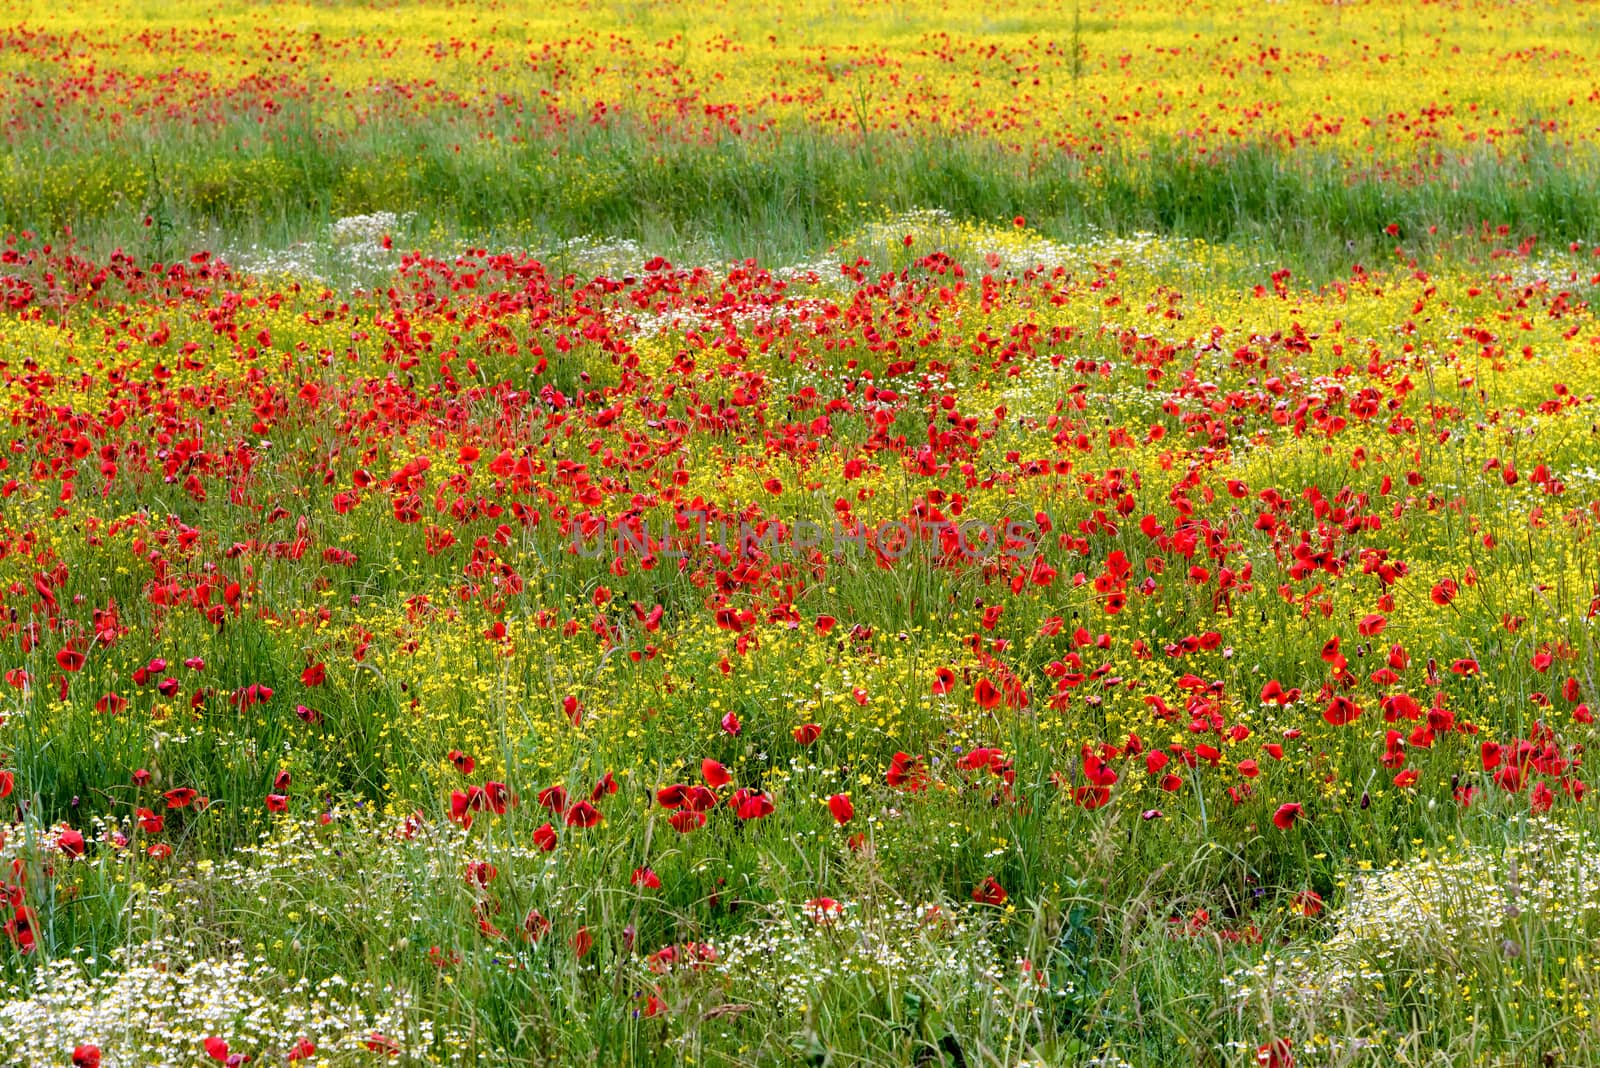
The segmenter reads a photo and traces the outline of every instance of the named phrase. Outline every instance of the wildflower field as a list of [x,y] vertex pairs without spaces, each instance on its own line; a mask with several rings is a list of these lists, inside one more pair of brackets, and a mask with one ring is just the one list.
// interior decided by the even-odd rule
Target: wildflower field
[[15,0],[0,17],[0,1066],[628,1065],[989,1066],[1585,1065],[1600,1062],[1600,826],[1585,764],[1600,699],[1600,322],[1600,8],[1550,0],[1011,5],[909,0],[498,2],[491,0]]

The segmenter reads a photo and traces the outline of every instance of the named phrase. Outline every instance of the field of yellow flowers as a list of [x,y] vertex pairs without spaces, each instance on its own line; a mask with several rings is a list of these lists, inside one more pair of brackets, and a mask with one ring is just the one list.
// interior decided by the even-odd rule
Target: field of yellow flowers
[[1600,822],[1588,786],[1600,605],[1600,25],[1587,4],[1495,1],[1155,5],[1103,0],[1040,10],[902,0],[731,3],[257,2],[15,2],[0,17],[0,831],[0,1064],[107,1068],[390,1064],[948,1066],[1576,1065],[1600,1062]]

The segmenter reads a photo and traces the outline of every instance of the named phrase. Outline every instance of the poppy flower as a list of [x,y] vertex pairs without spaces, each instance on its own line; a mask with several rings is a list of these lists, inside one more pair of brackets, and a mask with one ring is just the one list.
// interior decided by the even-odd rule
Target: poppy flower
[[841,793],[830,796],[827,801],[831,814],[838,824],[842,825],[850,821],[854,815],[854,809],[853,804],[849,796]]
[[586,926],[580,928],[573,935],[570,943],[575,956],[580,959],[587,955],[593,947],[593,938]]
[[948,694],[955,684],[956,676],[953,670],[948,667],[942,666],[935,669],[932,690],[933,694],[938,695]]
[[731,774],[726,767],[716,760],[709,758],[704,758],[701,765],[702,776],[707,785],[714,789],[728,784],[732,779]]
[[1273,823],[1278,829],[1286,831],[1292,828],[1296,822],[1303,814],[1303,807],[1300,803],[1289,802],[1281,805],[1276,811],[1273,817]]
[[62,670],[69,673],[81,670],[86,660],[85,654],[79,650],[71,647],[60,650],[56,655],[56,661]]
[[891,787],[902,788],[915,792],[926,788],[927,776],[920,757],[914,757],[903,752],[896,752],[891,759],[891,764],[886,774],[886,781]]
[[[1256,1062],[1259,1068],[1294,1068],[1295,1062],[1291,1044],[1287,1039],[1279,1038],[1259,1046],[1256,1052]],[[1390,230],[1397,231],[1397,227],[1391,225]]]
[[301,1037],[290,1049],[287,1055],[287,1061],[294,1062],[309,1059],[315,1055],[317,1047],[308,1037]]
[[546,822],[533,832],[533,842],[540,849],[547,852],[552,851],[558,846],[558,834],[550,823]]
[[974,686],[974,699],[980,708],[991,709],[998,705],[1000,698],[1000,694],[990,679],[986,677],[981,677]]
[[680,833],[686,833],[705,826],[706,817],[703,811],[683,809],[672,813],[668,820],[669,824]]
[[10,796],[14,790],[15,784],[15,780],[14,773],[9,770],[0,769],[0,798],[4,798]]
[[598,802],[604,797],[617,793],[619,786],[612,773],[608,771],[597,781],[591,792],[589,800],[593,802]]
[[266,795],[265,804],[267,811],[274,813],[281,813],[287,810],[288,804],[288,796],[274,793]]
[[96,1045],[86,1044],[74,1047],[71,1055],[73,1068],[100,1068],[101,1062],[101,1049]]
[[536,909],[531,909],[523,921],[522,928],[524,935],[531,941],[536,943],[551,930],[551,922]]
[[762,819],[776,810],[769,796],[761,792],[744,789],[737,792],[730,802],[736,802],[735,809],[737,817],[742,820]]
[[987,877],[972,891],[972,898],[976,903],[997,906],[1004,905],[1008,898],[1006,890],[992,877]]
[[568,794],[564,787],[558,784],[545,788],[538,796],[538,802],[540,806],[558,815],[566,811],[568,803]]
[[197,791],[191,788],[175,788],[164,793],[163,797],[168,808],[173,809],[181,809],[193,803],[198,797]]
[[394,1039],[386,1036],[376,1031],[372,1031],[364,1043],[368,1051],[382,1053],[388,1056],[400,1056],[401,1048],[398,1042]]
[[837,622],[836,618],[830,615],[823,614],[818,616],[814,622],[814,630],[819,635],[826,635],[834,628]]
[[813,723],[807,723],[793,729],[793,736],[796,742],[803,746],[809,746],[815,743],[820,736],[821,727]]
[[1319,914],[1324,908],[1324,901],[1316,891],[1307,889],[1301,891],[1294,896],[1291,902],[1291,911],[1306,917],[1313,917]]
[[302,672],[301,679],[302,684],[307,687],[318,687],[324,684],[326,677],[326,665],[320,662],[309,667]]
[[834,899],[826,897],[819,897],[807,901],[804,906],[804,912],[813,922],[820,925],[830,923],[841,915],[844,907]]
[[721,718],[720,724],[723,731],[732,736],[738,736],[743,728],[736,712],[730,711]]
[[603,816],[595,806],[587,801],[580,801],[567,810],[565,817],[565,822],[568,827],[587,828],[596,826],[603,820]]
[[85,849],[85,839],[81,832],[70,828],[60,832],[56,840],[56,848],[68,857],[76,858],[83,856]]
[[1393,782],[1396,787],[1402,789],[1406,789],[1415,786],[1419,778],[1419,772],[1415,769],[1404,769],[1394,777]]
[[662,886],[659,876],[649,867],[636,868],[631,877],[631,885],[648,889],[658,889]]
[[1330,701],[1323,713],[1323,717],[1330,725],[1337,726],[1346,725],[1358,718],[1361,714],[1361,709],[1347,697],[1340,695],[1335,695]]
[[213,1036],[205,1039],[203,1045],[208,1056],[215,1060],[225,1062],[229,1056],[229,1044],[220,1037]]

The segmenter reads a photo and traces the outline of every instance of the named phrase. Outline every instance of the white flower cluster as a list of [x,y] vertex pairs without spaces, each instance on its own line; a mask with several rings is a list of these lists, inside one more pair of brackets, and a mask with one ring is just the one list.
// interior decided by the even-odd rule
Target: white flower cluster
[[[68,1067],[75,1047],[92,1043],[100,1048],[105,1066],[160,1068],[208,1063],[204,1040],[219,1037],[255,1063],[280,1063],[303,1038],[315,1045],[319,1057],[358,1053],[369,1056],[372,1041],[399,1051],[403,1062],[460,1063],[466,1047],[461,1035],[436,1033],[430,1021],[416,1017],[408,991],[348,983],[337,975],[316,983],[282,975],[259,959],[236,954],[214,959],[187,959],[188,950],[152,943],[132,952],[114,951],[110,968],[97,972],[98,961],[62,959],[41,967],[27,987],[0,988],[0,1063]],[[436,1048],[455,1051],[437,1056]]]
[[787,1010],[804,1011],[830,983],[864,983],[900,986],[913,982],[954,995],[966,993],[985,1000],[1006,974],[997,951],[986,935],[960,910],[944,906],[916,906],[901,901],[864,909],[856,902],[813,902],[798,906],[774,906],[774,918],[748,933],[717,943],[714,971],[749,994],[750,1001],[778,999]]
[[1502,846],[1471,846],[1451,856],[1419,858],[1389,870],[1358,876],[1333,919],[1333,931],[1316,946],[1282,954],[1268,953],[1255,965],[1236,971],[1222,981],[1236,1004],[1271,1018],[1275,1008],[1312,1018],[1334,1009],[1371,1010],[1383,981],[1391,970],[1478,953],[1507,952],[1506,938],[1533,930],[1564,939],[1600,921],[1600,841],[1546,817],[1530,821],[1523,836]]

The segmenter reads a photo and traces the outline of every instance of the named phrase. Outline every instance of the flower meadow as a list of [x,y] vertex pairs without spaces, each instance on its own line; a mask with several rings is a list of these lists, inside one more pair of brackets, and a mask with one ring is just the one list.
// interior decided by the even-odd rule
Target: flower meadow
[[1600,493],[1600,226],[1593,15],[1580,3],[1093,4],[1018,13],[927,4],[404,3],[23,3],[0,17],[0,1064],[68,1066],[453,1065],[1572,1065],[1600,1061],[1600,831],[1585,753],[1596,738]]

